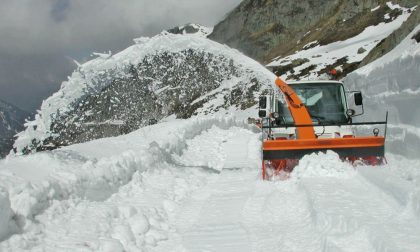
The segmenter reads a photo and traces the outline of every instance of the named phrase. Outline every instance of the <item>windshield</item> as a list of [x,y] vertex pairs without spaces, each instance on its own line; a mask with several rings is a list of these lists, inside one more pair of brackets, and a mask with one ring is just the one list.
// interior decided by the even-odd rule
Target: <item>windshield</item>
[[345,95],[343,86],[339,83],[301,83],[299,84],[290,84],[290,85],[306,106],[314,122],[323,123],[346,123],[348,120],[345,113],[346,107]]

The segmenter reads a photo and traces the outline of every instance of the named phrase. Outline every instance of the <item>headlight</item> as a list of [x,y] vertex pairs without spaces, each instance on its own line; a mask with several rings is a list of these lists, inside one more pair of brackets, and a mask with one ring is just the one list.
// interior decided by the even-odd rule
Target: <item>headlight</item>
[[273,118],[277,118],[275,119],[279,118],[279,113],[277,112],[275,112],[272,114]]

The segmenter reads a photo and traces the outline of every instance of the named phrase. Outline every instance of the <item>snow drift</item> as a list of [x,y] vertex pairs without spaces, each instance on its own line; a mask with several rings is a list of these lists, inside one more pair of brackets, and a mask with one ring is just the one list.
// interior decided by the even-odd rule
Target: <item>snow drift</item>
[[420,31],[420,25],[411,33],[396,48],[381,58],[357,70],[344,79],[345,87],[350,90],[362,90],[365,97],[364,101],[366,111],[364,116],[359,120],[383,120],[387,110],[390,116],[387,146],[387,150],[412,158],[417,158],[420,151],[420,87],[419,83],[420,77],[420,44],[412,37]]

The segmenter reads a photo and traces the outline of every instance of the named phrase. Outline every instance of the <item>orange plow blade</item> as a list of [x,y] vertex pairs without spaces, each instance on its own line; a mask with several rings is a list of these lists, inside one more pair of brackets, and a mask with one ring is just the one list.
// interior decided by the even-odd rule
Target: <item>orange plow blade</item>
[[320,152],[325,152],[329,150],[336,152],[340,157],[342,159],[353,163],[358,160],[371,165],[378,165],[384,163],[384,148],[385,138],[377,136],[378,137],[364,137],[342,138],[314,139],[273,140],[265,140],[263,143],[263,158],[262,171],[263,179],[267,179],[272,176],[279,175],[282,177],[288,176],[288,175],[298,163],[300,158],[308,154]]

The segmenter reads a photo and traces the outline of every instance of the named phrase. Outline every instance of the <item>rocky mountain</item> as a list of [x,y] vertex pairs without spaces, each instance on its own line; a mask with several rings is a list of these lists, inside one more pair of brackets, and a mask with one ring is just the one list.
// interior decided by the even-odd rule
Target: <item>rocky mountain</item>
[[[316,77],[335,67],[340,67],[341,77],[357,68],[374,60],[388,52],[410,33],[419,22],[420,16],[416,0],[398,0],[394,1],[380,0],[356,0],[348,1],[330,0],[326,1],[308,0],[291,1],[281,0],[245,0],[229,14],[227,18],[218,24],[209,38],[237,49],[269,66],[279,75],[285,75],[291,79],[308,78],[310,73],[316,72]],[[386,33],[373,39],[371,44],[366,49],[362,44],[354,51],[361,55],[354,62],[347,58],[347,53],[340,52],[343,55],[335,55],[335,60],[327,63],[321,69],[313,66],[324,60],[311,60],[311,58],[295,58],[290,61],[281,62],[285,57],[313,48],[331,45],[339,41],[344,42],[357,36],[371,27],[376,27],[375,30],[381,29],[385,24],[389,24]],[[288,72],[300,67],[299,73]],[[309,56],[315,58],[319,55],[315,52]],[[300,66],[306,63],[305,68]]]
[[180,26],[177,26],[173,28],[167,30],[167,32],[174,34],[193,34],[200,35],[204,37],[206,37],[212,33],[213,32],[213,28],[211,28],[195,24],[191,23]]
[[62,86],[59,91],[43,102],[40,112],[16,140],[15,146],[18,153],[28,153],[91,140],[99,138],[121,135],[168,118],[188,118],[194,115],[219,114],[223,115],[235,110],[245,110],[256,105],[261,90],[273,84],[274,75],[257,62],[230,48],[205,38],[207,29],[199,27],[196,33],[176,32],[164,32],[154,37],[134,39],[136,44],[115,55],[95,53],[96,58],[80,66]]
[[23,124],[25,120],[29,115],[28,113],[10,104],[0,100],[0,157],[2,157],[9,153],[12,148],[13,143],[14,139],[13,138],[15,134],[23,130],[24,128]]

